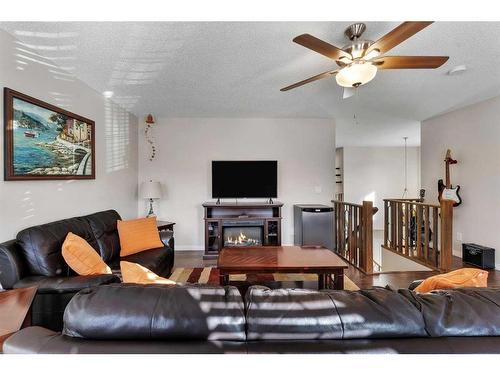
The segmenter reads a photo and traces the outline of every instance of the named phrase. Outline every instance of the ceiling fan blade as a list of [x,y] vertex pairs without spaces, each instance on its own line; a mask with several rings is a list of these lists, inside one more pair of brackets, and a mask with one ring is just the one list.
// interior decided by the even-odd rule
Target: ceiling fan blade
[[449,58],[448,56],[387,56],[371,60],[372,63],[379,69],[434,69],[439,67],[443,65]]
[[433,23],[432,21],[420,22],[415,22],[411,21],[409,22],[405,22],[400,25],[388,33],[378,40],[367,49],[365,55],[368,55],[371,51],[378,50],[380,55],[384,54],[407,39],[414,35],[426,27]]
[[337,70],[333,70],[333,71],[324,72],[322,73],[309,78],[280,89],[280,91],[287,91],[303,85],[324,78],[331,76],[337,73],[338,72]]
[[348,58],[350,61],[353,57],[348,53],[332,45],[309,34],[303,34],[293,39],[294,42],[312,50],[332,59],[337,60],[343,57]]

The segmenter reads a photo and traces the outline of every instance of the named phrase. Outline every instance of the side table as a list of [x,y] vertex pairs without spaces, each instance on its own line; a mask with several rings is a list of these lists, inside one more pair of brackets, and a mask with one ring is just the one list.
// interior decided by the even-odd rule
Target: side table
[[3,344],[7,338],[21,329],[22,328],[31,325],[31,318],[30,309],[38,287],[31,287],[25,288],[16,289],[0,292],[0,353],[3,353]]
[[157,221],[157,225],[159,232],[169,230],[173,231],[174,229],[175,222],[163,221]]

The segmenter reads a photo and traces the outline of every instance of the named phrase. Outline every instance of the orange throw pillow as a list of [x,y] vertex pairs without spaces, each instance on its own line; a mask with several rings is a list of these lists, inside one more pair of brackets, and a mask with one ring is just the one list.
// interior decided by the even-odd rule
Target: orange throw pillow
[[122,275],[122,279],[124,283],[149,284],[176,284],[175,282],[165,278],[159,276],[153,272],[146,268],[138,264],[124,261],[120,261],[120,266]]
[[111,270],[94,249],[86,240],[70,232],[69,231],[62,246],[62,255],[69,267],[79,275],[87,276],[88,275],[111,274]]
[[438,289],[449,289],[465,287],[487,287],[488,272],[480,269],[472,268],[463,268],[451,272],[430,277],[424,280],[415,290],[416,292],[425,293]]
[[120,254],[121,257],[164,246],[160,238],[155,217],[148,218],[144,218],[125,221],[117,220],[117,227],[119,235],[121,249]]

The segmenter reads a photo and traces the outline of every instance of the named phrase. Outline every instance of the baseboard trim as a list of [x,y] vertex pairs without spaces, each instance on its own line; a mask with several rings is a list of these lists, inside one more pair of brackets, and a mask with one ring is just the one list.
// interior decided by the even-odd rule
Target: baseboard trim
[[204,246],[202,245],[180,245],[174,244],[175,250],[184,251],[204,251]]

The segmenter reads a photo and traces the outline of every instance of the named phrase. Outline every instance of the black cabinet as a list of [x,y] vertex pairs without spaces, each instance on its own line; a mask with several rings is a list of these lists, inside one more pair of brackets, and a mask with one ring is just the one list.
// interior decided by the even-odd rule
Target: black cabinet
[[470,243],[463,243],[462,246],[462,261],[479,267],[485,269],[491,269],[495,268],[495,251],[494,249]]

